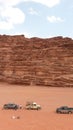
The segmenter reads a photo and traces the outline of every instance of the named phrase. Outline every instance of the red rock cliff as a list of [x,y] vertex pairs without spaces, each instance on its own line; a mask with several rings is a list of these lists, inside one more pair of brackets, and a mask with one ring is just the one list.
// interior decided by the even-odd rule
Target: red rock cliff
[[50,38],[46,39],[36,38],[31,38],[29,39],[24,37],[24,35],[19,35],[12,36],[4,35],[0,35],[0,81],[11,83],[15,83],[29,85],[36,85],[51,86],[56,87],[54,86],[61,87],[73,87],[73,40],[70,38],[64,38],[60,36],[58,37]]

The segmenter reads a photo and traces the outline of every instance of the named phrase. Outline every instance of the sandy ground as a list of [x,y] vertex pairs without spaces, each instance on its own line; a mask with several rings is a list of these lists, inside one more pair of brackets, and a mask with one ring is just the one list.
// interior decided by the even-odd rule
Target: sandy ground
[[[18,86],[5,84],[0,84],[0,130],[73,130],[73,114],[56,114],[55,109],[60,106],[67,105],[73,107],[73,88],[59,88],[53,87],[55,88],[37,87],[33,86],[33,87]],[[24,107],[27,101],[34,101],[41,105],[42,107],[42,109],[38,111],[36,110],[24,110],[26,109],[18,110],[2,110],[3,104],[11,102],[12,103],[22,104]],[[20,117],[18,120],[17,117]],[[12,118],[15,117],[14,119]]]

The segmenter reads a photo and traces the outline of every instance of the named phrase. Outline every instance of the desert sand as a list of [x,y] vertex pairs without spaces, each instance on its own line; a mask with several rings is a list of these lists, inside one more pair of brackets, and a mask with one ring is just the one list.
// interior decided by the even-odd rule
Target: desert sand
[[[3,83],[1,83],[0,86],[0,130],[73,130],[73,114],[58,114],[55,112],[57,107],[64,106],[62,105],[69,106],[73,107],[73,88],[61,88],[55,87],[51,88],[39,86],[38,87],[34,86],[27,86],[15,85],[11,85]],[[20,110],[2,110],[3,105],[6,103],[15,103],[20,104],[25,107],[25,105],[27,101],[34,101],[41,105],[42,107],[42,109],[38,111],[36,110],[25,110],[24,108]],[[20,118],[17,118],[18,117]]]

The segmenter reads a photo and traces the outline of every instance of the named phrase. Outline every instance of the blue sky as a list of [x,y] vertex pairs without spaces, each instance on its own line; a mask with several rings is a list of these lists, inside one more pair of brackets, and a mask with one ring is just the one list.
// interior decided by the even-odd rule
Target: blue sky
[[24,34],[27,38],[34,37],[46,38],[58,36],[69,37],[73,38],[73,0],[0,0],[0,34],[13,35],[19,35]]

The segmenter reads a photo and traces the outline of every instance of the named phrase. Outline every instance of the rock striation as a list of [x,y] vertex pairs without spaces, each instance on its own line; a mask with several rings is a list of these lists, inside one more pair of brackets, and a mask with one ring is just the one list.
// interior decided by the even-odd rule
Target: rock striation
[[14,84],[34,85],[36,85],[58,87],[73,87],[73,41],[71,38],[59,36],[58,37],[48,38],[45,39],[33,37],[34,38],[27,38],[23,35],[16,35],[12,36],[6,35],[0,35],[0,82],[6,82]]

